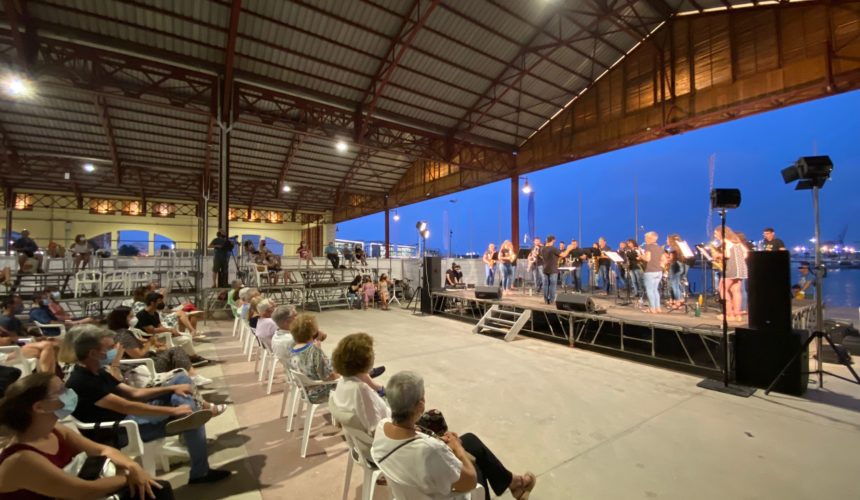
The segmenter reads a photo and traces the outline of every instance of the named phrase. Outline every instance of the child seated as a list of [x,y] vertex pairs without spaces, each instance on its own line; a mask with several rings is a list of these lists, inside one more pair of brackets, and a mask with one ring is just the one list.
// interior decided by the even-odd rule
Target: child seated
[[379,279],[378,286],[377,284],[378,294],[379,298],[382,304],[382,310],[388,310],[389,291],[389,287],[390,283],[386,274],[382,274]]
[[369,275],[365,275],[362,282],[363,307],[366,309],[371,305],[372,307],[376,291],[376,288]]

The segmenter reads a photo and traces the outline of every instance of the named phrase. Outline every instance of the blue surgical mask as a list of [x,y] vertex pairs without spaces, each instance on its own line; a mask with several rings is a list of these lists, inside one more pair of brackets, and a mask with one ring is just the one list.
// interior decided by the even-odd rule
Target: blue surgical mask
[[78,401],[78,396],[74,390],[67,387],[59,396],[59,402],[63,403],[63,407],[54,411],[55,416],[61,420],[71,415],[75,411]]
[[48,306],[49,304],[49,300],[47,299],[42,299],[40,302],[42,306]]
[[105,358],[100,359],[100,364],[101,368],[104,368],[111,364],[111,363],[116,356],[116,348],[107,351]]

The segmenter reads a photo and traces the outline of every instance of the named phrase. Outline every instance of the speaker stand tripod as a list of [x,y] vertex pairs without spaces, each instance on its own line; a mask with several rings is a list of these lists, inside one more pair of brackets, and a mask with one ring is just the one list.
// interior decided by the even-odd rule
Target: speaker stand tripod
[[[825,374],[860,385],[860,377],[851,365],[851,360],[837,349],[828,333],[818,331],[814,331],[806,341],[772,381],[764,393],[768,395],[794,361],[806,351],[811,343],[817,340],[817,345],[822,347],[824,339],[836,355],[839,363],[845,366],[851,373],[854,377],[854,380],[826,371],[819,367],[819,370],[804,373],[809,374]],[[816,356],[820,362],[822,353],[820,347]],[[823,387],[823,381],[820,386]]]

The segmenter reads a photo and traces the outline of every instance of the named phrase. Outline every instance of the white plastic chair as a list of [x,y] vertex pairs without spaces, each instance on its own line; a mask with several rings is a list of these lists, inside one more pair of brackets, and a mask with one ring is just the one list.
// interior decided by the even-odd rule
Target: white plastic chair
[[[255,328],[246,323],[245,327],[247,331],[245,343],[243,353],[247,353],[247,361],[250,362],[253,356],[255,348],[257,345],[257,340]],[[255,373],[257,367],[255,363]]]
[[21,376],[22,378],[32,373],[36,368],[38,361],[33,358],[25,358],[21,352],[21,347],[16,345],[12,346],[4,346],[0,347],[0,365],[10,366],[17,368],[21,371]]
[[[266,284],[271,284],[271,279],[268,270],[265,269],[265,266],[258,265],[254,263],[247,264],[247,269],[249,277],[251,277],[251,282],[254,283],[254,286],[261,287],[263,286],[263,282],[265,279]],[[262,266],[264,270],[259,270]]]
[[290,414],[287,427],[288,432],[292,431],[293,416],[301,416],[304,405],[309,405],[305,414],[305,419],[301,450],[301,457],[305,459],[310,435],[312,421],[315,413],[318,407],[326,403],[313,403],[309,401],[307,389],[313,387],[336,384],[338,380],[328,381],[318,381],[312,380],[300,372],[291,369],[289,372],[295,382],[297,389],[293,398],[294,403],[292,406],[293,410]]
[[[66,334],[66,329],[65,324],[59,323],[45,324],[34,321],[35,325],[42,335],[47,337],[54,338],[63,338]],[[46,333],[46,329],[48,333],[59,330],[59,335],[49,335]]]
[[333,420],[342,426],[348,449],[347,465],[344,483],[343,500],[347,499],[349,495],[349,487],[351,479],[353,464],[357,464],[363,469],[362,500],[373,500],[377,479],[382,472],[372,461],[370,453],[373,437],[363,429],[359,420],[354,412],[342,411],[329,401],[329,407]]
[[130,291],[132,291],[139,286],[148,286],[153,280],[153,273],[146,271],[130,271],[128,274],[128,287]]
[[180,291],[186,292],[192,289],[194,285],[187,271],[176,271],[172,270],[167,272],[167,285],[166,287],[168,291],[172,291],[175,287]]
[[[284,365],[285,377],[285,383],[283,391],[282,401],[281,405],[280,418],[284,418],[288,400],[291,395],[295,395],[295,391],[298,391],[296,384],[289,373],[290,369],[288,365]],[[294,405],[296,401],[293,401],[290,407],[290,418],[287,423],[287,432],[291,431],[291,424],[290,420],[295,410]]]
[[168,371],[169,372],[157,372],[155,366],[153,358],[141,358],[139,359],[124,359],[120,361],[121,365],[126,365],[135,366],[142,365],[146,367],[150,374],[152,384],[156,385],[160,385],[174,376],[175,376],[180,372],[187,373],[184,369],[180,368]]
[[103,274],[102,281],[102,289],[104,293],[115,292],[120,292],[124,295],[128,295],[129,293],[128,273],[125,271],[108,271]]
[[[278,360],[271,347],[265,344],[261,339],[257,338],[257,342],[259,346],[261,354],[258,358],[259,368],[258,382],[262,382],[264,377],[268,375],[267,391],[267,395],[271,393],[273,381]],[[257,371],[257,366],[255,363],[255,371]],[[267,361],[269,362],[269,366],[266,365]]]
[[[123,420],[119,422],[119,427],[125,429],[128,439],[128,444],[121,451],[125,454],[139,461],[144,469],[151,475],[156,475],[156,459],[159,467],[165,472],[169,472],[170,468],[168,456],[160,452],[164,445],[164,439],[158,439],[148,442],[143,442],[139,430],[137,422],[130,420]],[[70,416],[63,420],[66,425],[70,425],[79,431],[84,430],[94,430],[97,424],[81,422]],[[114,422],[101,422],[100,428],[109,428],[114,425]]]
[[[401,484],[394,481],[388,476],[385,477],[392,494],[393,500],[433,500],[433,497],[428,496],[415,487]],[[473,500],[481,500],[485,498],[485,493],[482,485],[478,483],[475,488],[468,493],[466,498]]]
[[83,271],[80,271],[75,274],[74,298],[79,298],[82,292],[93,290],[99,295],[103,295],[102,280],[102,273],[98,271],[87,270]]

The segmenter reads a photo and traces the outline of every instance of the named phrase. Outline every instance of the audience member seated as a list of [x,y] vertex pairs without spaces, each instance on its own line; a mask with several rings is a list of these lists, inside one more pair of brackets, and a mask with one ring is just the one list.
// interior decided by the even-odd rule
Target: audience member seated
[[425,396],[423,379],[417,374],[409,371],[397,373],[386,384],[386,397],[391,409],[391,417],[382,419],[377,426],[371,451],[372,458],[388,480],[433,498],[461,498],[456,494],[473,490],[478,482],[485,486],[486,500],[490,500],[490,486],[497,497],[509,489],[516,500],[527,500],[536,483],[534,474],[515,475],[508,471],[499,460],[478,437],[472,434],[465,434],[461,437],[450,431],[439,437],[432,436],[418,430],[415,425],[425,412]]
[[324,249],[324,253],[326,257],[331,263],[334,269],[339,269],[339,257],[337,249],[333,241],[329,241]]
[[58,345],[53,339],[41,337],[37,340],[33,340],[26,342],[19,339],[18,335],[5,329],[0,326],[0,346],[16,346],[20,347],[20,354],[8,354],[5,359],[9,362],[15,361],[13,356],[20,355],[27,359],[34,359],[38,360],[36,370],[42,372],[57,374],[57,361]]
[[157,343],[156,337],[136,328],[137,319],[128,307],[120,306],[109,313],[107,320],[107,328],[116,333],[116,342],[122,345],[126,359],[138,359],[149,358],[153,359],[156,371],[160,373],[180,368],[186,371],[196,386],[204,386],[210,384],[211,380],[198,374],[194,368],[195,365],[205,364],[209,361],[201,357],[196,361],[192,360],[183,349],[178,347],[168,348],[164,345]]
[[258,295],[251,298],[247,312],[248,321],[250,328],[256,328],[259,317],[258,304],[264,299],[259,295]]
[[241,280],[236,279],[231,282],[231,289],[227,291],[227,304],[230,308],[235,317],[238,298],[238,291],[242,288],[242,284]]
[[360,245],[356,245],[354,249],[354,254],[355,260],[365,267],[367,266],[366,255],[364,249]]
[[181,434],[191,459],[190,484],[209,483],[225,479],[230,475],[230,471],[213,469],[209,465],[204,424],[213,416],[212,411],[199,408],[192,397],[193,389],[192,384],[180,383],[181,377],[173,378],[163,386],[151,388],[135,388],[118,381],[102,368],[113,342],[111,331],[88,325],[78,328],[85,329],[75,337],[74,348],[78,362],[65,385],[78,393],[79,401],[73,414],[78,420],[89,423],[118,421],[129,418],[137,422],[142,439],[146,442],[161,438],[171,434]]
[[60,259],[64,258],[66,253],[66,249],[61,245],[52,240],[49,243],[47,248],[46,255],[50,258]]
[[24,313],[24,308],[23,301],[19,295],[11,295],[3,298],[0,302],[0,308],[2,308],[2,314],[0,314],[0,326],[11,333],[19,336],[24,334],[22,322],[16,316]]
[[362,306],[365,310],[369,310],[369,308],[374,306],[374,304],[376,293],[376,288],[370,276],[369,275],[365,275],[362,281],[362,286],[361,290],[362,294]]
[[[172,489],[167,481],[157,481],[142,469],[140,465],[116,449],[92,441],[57,422],[77,409],[78,397],[74,391],[65,387],[59,378],[50,373],[40,373],[19,380],[9,387],[0,403],[0,427],[11,435],[11,439],[0,453],[0,499],[95,498],[103,498],[119,492],[124,498],[169,500],[173,498]],[[103,457],[110,460],[118,469],[116,476],[85,480],[62,470],[81,452],[90,457]]]
[[65,310],[60,302],[58,302],[61,297],[59,290],[55,287],[47,287],[43,293],[43,296],[48,299],[48,307],[57,319],[63,322],[68,326],[93,323],[96,321],[95,318],[89,317],[74,317]]
[[275,307],[275,305],[271,299],[264,299],[258,303],[257,308],[259,316],[255,330],[257,336],[263,344],[270,348],[272,347],[272,339],[279,327],[272,318]]
[[92,246],[82,233],[77,235],[73,244],[70,249],[74,258],[73,265],[75,271],[84,270],[90,263],[93,250]]
[[[318,327],[316,317],[310,314],[300,314],[292,321],[290,332],[295,343],[289,351],[289,361],[291,369],[301,372],[312,380],[325,381],[337,380],[340,376],[333,368],[330,360],[321,349],[319,337],[321,333]],[[312,403],[326,402],[328,395],[334,388],[333,384],[308,388],[308,396]],[[377,392],[383,392],[384,388],[374,383],[371,378],[383,374],[385,367],[371,369],[372,374],[356,375]]]
[[346,336],[339,341],[332,354],[333,369],[342,376],[330,397],[329,405],[355,415],[368,435],[374,435],[378,422],[385,418],[390,418],[391,412],[388,406],[369,381],[374,361],[373,340],[371,336],[365,333],[355,333]]
[[271,344],[274,355],[277,357],[284,367],[288,368],[290,365],[290,351],[295,343],[290,330],[293,322],[297,316],[296,308],[291,305],[281,305],[274,309],[272,315],[272,319],[278,328],[271,340]]
[[382,310],[388,310],[389,295],[389,291],[391,284],[386,274],[382,274],[379,279],[377,290],[378,296],[380,301],[382,305]]
[[0,284],[7,288],[11,288],[13,285],[12,273],[11,268],[7,266],[0,269]]
[[18,255],[19,272],[24,270],[27,259],[32,258],[36,259],[37,263],[37,273],[44,273],[43,260],[43,254],[37,253],[38,249],[38,246],[32,238],[31,240],[29,230],[25,229],[21,233],[20,238],[14,241],[13,246]]
[[[162,324],[169,328],[174,328],[181,332],[182,328],[196,338],[205,338],[196,331],[197,318],[188,314],[181,306],[171,310],[163,309],[158,311]],[[154,292],[160,293],[167,304],[167,290],[164,288],[159,289],[157,283],[153,282],[146,286],[137,287],[133,292],[133,301],[124,301],[122,305],[129,305],[135,314],[146,308],[145,299],[148,294]]]
[[33,295],[34,299],[32,307],[29,312],[29,317],[30,321],[39,323],[43,325],[59,325],[55,327],[40,327],[42,335],[49,336],[59,336],[61,333],[59,326],[65,323],[58,319],[51,311],[49,306],[50,300],[44,292]]
[[362,275],[356,275],[348,286],[347,291],[347,297],[351,304],[359,300],[359,293],[362,289]]
[[302,262],[300,261],[305,261],[305,263],[312,265],[316,265],[315,261],[313,260],[313,256],[310,248],[303,239],[295,253],[299,256],[300,265]]
[[144,300],[144,309],[136,314],[137,322],[137,328],[151,335],[159,333],[170,333],[175,345],[182,348],[193,362],[203,358],[197,355],[194,349],[191,335],[181,333],[174,327],[162,326],[160,312],[164,310],[165,306],[164,297],[160,293],[154,292],[149,292]]

